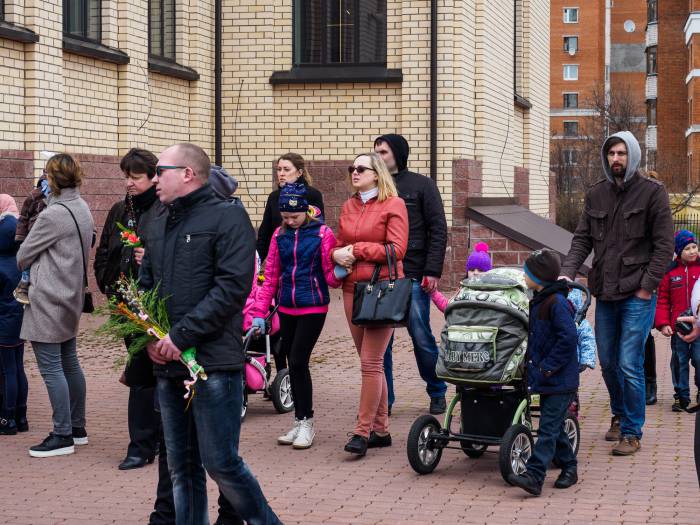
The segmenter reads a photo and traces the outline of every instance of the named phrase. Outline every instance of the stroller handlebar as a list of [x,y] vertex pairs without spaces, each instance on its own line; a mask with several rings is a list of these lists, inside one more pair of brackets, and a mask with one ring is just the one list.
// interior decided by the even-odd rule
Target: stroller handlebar
[[578,282],[574,281],[567,281],[567,286],[571,289],[578,289],[583,293],[584,297],[584,303],[582,308],[578,309],[574,317],[574,320],[577,325],[586,317],[588,309],[590,308],[591,302],[591,295],[589,289],[584,285]]

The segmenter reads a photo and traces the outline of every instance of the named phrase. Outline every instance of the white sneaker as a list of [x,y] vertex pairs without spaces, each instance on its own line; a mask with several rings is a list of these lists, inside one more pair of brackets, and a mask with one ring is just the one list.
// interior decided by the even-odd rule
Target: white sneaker
[[282,436],[278,437],[278,444],[283,445],[292,445],[297,437],[300,427],[302,421],[295,419],[294,423],[294,427],[286,434]]
[[293,442],[293,448],[298,449],[306,449],[312,446],[313,440],[315,436],[313,418],[309,419],[305,419],[300,422],[299,430],[295,440]]

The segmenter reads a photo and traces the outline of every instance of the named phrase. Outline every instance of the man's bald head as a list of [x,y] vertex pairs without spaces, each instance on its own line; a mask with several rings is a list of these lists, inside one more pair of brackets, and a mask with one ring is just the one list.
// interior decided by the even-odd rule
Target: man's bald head
[[198,145],[190,143],[181,143],[170,147],[162,153],[168,152],[177,163],[177,165],[181,165],[190,167],[194,173],[195,177],[203,184],[207,182],[209,175],[211,164],[210,158],[204,150]]

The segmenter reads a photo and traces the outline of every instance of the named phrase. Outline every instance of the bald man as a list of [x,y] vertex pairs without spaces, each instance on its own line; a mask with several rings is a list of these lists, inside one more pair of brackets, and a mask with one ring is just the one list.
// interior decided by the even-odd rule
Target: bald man
[[[208,183],[211,164],[208,155],[197,145],[184,143],[167,148],[159,156],[155,179],[157,197],[169,209],[167,214],[152,222],[147,234],[149,241],[139,275],[141,285],[148,290],[158,286],[158,294],[167,300],[171,329],[165,338],[147,347],[148,354],[153,362],[174,499],[176,524],[208,525],[208,517],[205,470],[217,484],[221,493],[249,525],[273,525],[281,523],[269,506],[256,479],[238,454],[244,358],[242,343],[242,308],[252,286],[255,234],[248,216],[243,208],[218,197]],[[196,392],[188,409],[183,380],[188,378],[187,368],[179,361],[182,350],[196,348],[198,362],[208,374],[208,380],[196,382]]]

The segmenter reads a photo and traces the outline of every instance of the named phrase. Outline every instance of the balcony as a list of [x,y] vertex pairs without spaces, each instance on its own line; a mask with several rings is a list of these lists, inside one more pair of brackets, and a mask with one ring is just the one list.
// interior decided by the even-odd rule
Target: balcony
[[646,140],[645,138],[646,148],[653,150],[657,149],[657,126],[648,126],[646,129]]
[[646,84],[645,95],[646,99],[657,99],[657,75],[652,76],[647,76],[646,80]]
[[646,37],[646,48],[658,45],[658,23],[654,22],[655,23],[651,23],[647,26]]

